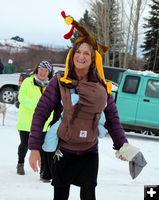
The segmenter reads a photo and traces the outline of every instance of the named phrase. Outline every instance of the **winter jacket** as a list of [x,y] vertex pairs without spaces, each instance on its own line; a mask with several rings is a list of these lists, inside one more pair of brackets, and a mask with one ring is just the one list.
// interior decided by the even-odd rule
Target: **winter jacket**
[[[17,130],[27,131],[30,132],[32,119],[33,117],[34,111],[40,98],[42,94],[41,95],[40,87],[34,84],[34,76],[32,75],[24,80],[22,84],[19,92],[18,99],[20,103],[19,109],[18,113],[17,126],[16,125]],[[46,131],[49,123],[52,119],[53,115],[51,113],[51,117],[49,113],[49,115],[47,118],[50,116],[45,125],[43,131]]]
[[[29,139],[29,149],[35,149],[40,150],[41,148],[40,137],[41,139],[41,131],[44,124],[46,120],[50,114],[52,110],[58,106],[61,100],[60,92],[58,82],[58,80],[56,76],[54,76],[49,83],[40,100],[35,110],[33,121],[32,120],[31,133]],[[106,121],[105,126],[113,140],[114,144],[114,148],[119,149],[123,144],[128,142],[125,135],[124,131],[120,123],[116,106],[112,95],[108,95],[107,104],[107,106],[104,111],[106,117]],[[96,74],[94,72],[90,71],[88,75],[88,81],[97,82],[99,81]],[[70,71],[69,76],[72,80],[73,79],[77,80],[77,77],[74,71]],[[56,115],[56,112],[53,114]]]
[[9,63],[8,64],[4,66],[3,73],[4,74],[9,74],[16,73],[16,71],[13,65]]
[[[42,149],[47,152],[52,152],[56,151],[56,149],[58,145],[59,140],[57,134],[58,129],[61,122],[61,118],[63,117],[63,113],[62,112],[62,117],[54,124],[51,126],[49,130],[46,134],[45,139],[43,144]],[[100,116],[100,118],[98,124],[98,132],[99,132],[98,136],[99,138],[103,138],[106,135],[107,131],[104,126],[105,120],[106,122],[105,116],[103,111]],[[71,102],[72,106],[73,106],[79,102],[79,95],[75,93],[75,89],[73,88],[71,89],[70,90],[71,98]]]

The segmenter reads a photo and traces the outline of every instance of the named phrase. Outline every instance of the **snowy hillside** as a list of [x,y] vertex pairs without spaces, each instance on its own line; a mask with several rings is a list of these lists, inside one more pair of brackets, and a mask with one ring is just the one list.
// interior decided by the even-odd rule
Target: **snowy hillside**
[[[5,50],[9,50],[9,52],[12,52],[23,51],[29,48],[40,49],[38,48],[42,48],[45,46],[39,45],[29,44],[29,43],[17,41],[12,39],[0,39],[0,49]],[[57,51],[55,52],[60,52],[66,50],[63,48],[56,48],[48,47],[47,46],[48,50]]]
[[30,47],[30,44],[24,42],[20,42],[12,39],[0,39],[0,49],[2,49],[6,50],[11,49],[12,51],[16,51],[23,50]]
[[[108,136],[104,139],[99,139],[99,165],[98,184],[96,190],[97,200],[116,200],[114,199],[122,200],[144,200],[144,185],[157,185],[159,182],[159,171],[158,154],[159,148],[158,141],[149,139],[137,138],[128,137],[129,143],[140,148],[144,155],[148,163],[138,177],[133,181],[129,173],[129,169],[128,162],[121,161],[115,157],[114,152],[112,148],[112,139]],[[25,167],[26,175],[22,176],[16,174],[17,156],[17,150],[19,142],[19,137],[18,133],[16,129],[16,122],[17,118],[18,110],[14,105],[8,105],[7,112],[5,122],[5,126],[2,126],[2,114],[0,114],[0,136],[1,134],[0,144],[0,200],[8,200],[12,199],[17,200],[36,200],[34,199],[43,200],[53,200],[53,189],[50,183],[44,183],[39,180],[39,174],[33,172],[29,166],[28,161],[29,151],[26,159]],[[69,200],[79,200],[79,187],[71,186],[70,196]]]

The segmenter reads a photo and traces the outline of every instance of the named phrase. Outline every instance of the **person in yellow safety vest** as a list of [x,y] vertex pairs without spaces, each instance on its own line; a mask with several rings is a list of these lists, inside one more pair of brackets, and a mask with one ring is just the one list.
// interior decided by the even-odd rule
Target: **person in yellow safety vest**
[[[25,79],[22,84],[19,92],[18,99],[20,103],[17,121],[17,125],[16,127],[19,132],[20,138],[20,143],[18,147],[18,159],[17,170],[17,174],[22,175],[26,174],[25,173],[24,168],[25,157],[28,149],[28,140],[31,128],[31,124],[34,112],[35,109],[40,98],[46,87],[53,75],[53,68],[51,64],[47,61],[42,61],[36,65],[34,70],[31,76]],[[42,167],[40,172],[41,178],[42,179],[50,180],[51,176],[49,170],[45,170],[48,172],[44,172],[43,166],[46,164],[42,162]],[[46,131],[50,121],[51,121],[53,117],[53,113],[52,113],[45,124],[43,128],[43,131],[42,144],[44,139]],[[42,151],[41,150],[42,158],[44,153],[43,151]],[[44,176],[46,177],[41,177]]]

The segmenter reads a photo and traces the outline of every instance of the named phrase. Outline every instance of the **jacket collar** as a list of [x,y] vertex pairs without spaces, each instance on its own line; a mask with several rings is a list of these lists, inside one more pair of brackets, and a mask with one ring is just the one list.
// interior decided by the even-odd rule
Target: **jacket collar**
[[[88,73],[88,82],[98,82],[99,80],[98,79],[95,71],[90,70]],[[78,78],[74,70],[75,69],[71,70],[70,70],[68,75],[71,79],[76,80],[78,80]]]

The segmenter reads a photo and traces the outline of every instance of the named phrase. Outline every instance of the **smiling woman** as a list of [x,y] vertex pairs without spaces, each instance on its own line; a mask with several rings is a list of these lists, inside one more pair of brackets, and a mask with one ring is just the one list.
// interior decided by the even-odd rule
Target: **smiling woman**
[[91,52],[94,52],[92,47],[88,44],[86,43],[84,43],[79,46],[78,44],[77,46],[77,50],[75,50],[75,52],[73,60],[75,68],[75,71],[77,75],[79,78],[79,80],[86,79],[86,75],[88,74],[89,69],[92,62],[91,56],[93,53]]
[[[47,61],[42,61],[36,65],[32,75],[24,80],[20,88],[19,92],[18,99],[20,103],[18,114],[17,125],[17,127],[16,127],[19,132],[20,138],[20,144],[18,148],[18,159],[17,170],[17,174],[22,175],[26,174],[25,173],[24,168],[25,157],[28,149],[28,140],[30,132],[31,127],[31,123],[33,116],[34,111],[39,100],[53,74],[52,71],[53,73],[52,65]],[[48,168],[46,171],[46,166],[44,171],[44,164],[43,159],[44,161],[45,154],[42,150],[41,152],[42,160],[42,166],[40,174],[41,174],[41,178],[48,180],[50,179],[50,172]],[[51,120],[52,117],[52,113],[50,117],[44,126],[43,131],[42,144],[44,139],[48,124]]]
[[[55,150],[51,167],[52,169],[52,184],[54,187],[54,200],[68,199],[69,195],[70,187],[72,184],[80,187],[80,196],[81,200],[95,200],[95,189],[97,184],[98,164],[98,151],[99,121],[102,111],[105,116],[104,122],[102,126],[108,129],[114,143],[114,149],[120,149],[123,144],[128,142],[125,135],[124,131],[121,127],[117,111],[116,106],[111,93],[111,83],[106,81],[103,70],[101,53],[102,55],[110,48],[97,42],[95,37],[89,33],[86,29],[71,17],[62,12],[62,16],[64,17],[67,24],[72,24],[71,31],[65,35],[65,38],[70,38],[74,27],[78,30],[80,34],[73,46],[69,51],[66,60],[65,72],[57,73],[51,80],[44,93],[38,103],[32,120],[31,133],[29,137],[29,148],[31,152],[29,160],[30,165],[35,172],[38,170],[37,164],[40,164],[41,159],[40,154],[41,145],[40,141],[42,136],[41,131],[41,124],[44,124],[50,114],[50,110],[54,110],[54,117],[57,119],[50,123],[54,126],[56,121],[61,117],[61,121],[59,122],[57,127],[53,134],[57,134],[58,138],[58,144]],[[79,99],[73,106],[71,99],[71,94],[74,90],[74,98],[78,93]],[[118,157],[122,160],[127,160],[121,155]],[[63,107],[63,111],[61,114],[61,105]]]

